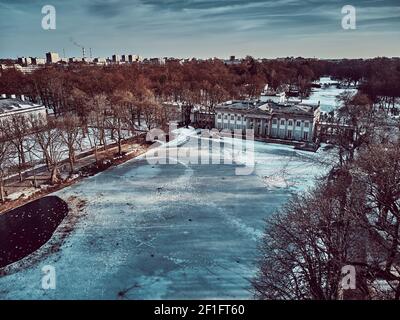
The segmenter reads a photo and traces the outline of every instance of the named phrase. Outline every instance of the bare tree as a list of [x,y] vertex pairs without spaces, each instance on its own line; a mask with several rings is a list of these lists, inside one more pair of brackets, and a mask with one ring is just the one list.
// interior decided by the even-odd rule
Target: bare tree
[[47,164],[49,172],[51,173],[51,183],[56,184],[59,179],[59,172],[58,165],[62,158],[64,153],[63,150],[63,142],[61,136],[61,131],[59,127],[59,123],[53,119],[46,119],[42,117],[38,116],[34,116],[30,118],[30,125],[33,131],[33,134],[36,142],[43,154]]
[[363,261],[352,261],[353,264],[360,265],[366,268],[369,274],[369,285],[374,288],[376,296],[383,298],[400,299],[400,184],[400,142],[389,142],[385,144],[373,144],[361,151],[354,164],[352,171],[354,185],[365,185],[366,210],[355,213],[359,224],[368,234],[368,258]]
[[127,126],[133,135],[135,134],[136,130],[140,129],[139,124],[140,126],[140,112],[138,112],[140,102],[138,102],[136,98],[130,91],[126,90],[117,90],[113,95],[113,103],[117,105],[118,110],[114,109],[114,112],[117,111],[118,115],[121,119],[123,124]]
[[150,130],[157,127],[158,126],[162,126],[163,122],[161,116],[162,112],[162,108],[160,106],[156,101],[152,100],[147,100],[142,103],[143,116],[146,124],[147,129]]
[[70,168],[70,174],[72,175],[74,171],[75,157],[75,152],[79,145],[81,141],[80,127],[81,123],[79,117],[73,114],[67,114],[62,117],[58,122],[58,126],[60,127],[60,135],[63,142],[68,148],[68,156]]
[[22,171],[26,164],[26,154],[25,146],[26,138],[31,129],[28,124],[26,117],[16,114],[18,115],[12,115],[3,121],[1,125],[1,132],[5,140],[10,141],[17,153],[18,159],[18,171],[21,182],[22,180]]
[[96,124],[99,123],[99,117],[98,113],[95,111],[93,111],[89,114],[88,119],[89,124],[88,127],[88,138],[92,149],[93,148],[94,148],[94,152],[96,163],[100,162],[99,161],[99,157],[98,150],[102,140],[104,136],[104,128],[102,127],[99,128]]
[[10,148],[11,144],[10,142],[5,140],[0,136],[0,201],[3,202],[5,201],[5,194],[4,179],[7,168],[10,164],[9,162],[11,154],[11,152]]
[[103,94],[97,94],[91,99],[89,103],[91,108],[91,112],[89,114],[89,120],[88,127],[97,127],[90,131],[96,131],[97,136],[99,139],[98,143],[103,145],[105,150],[107,146],[106,128],[107,120],[107,113],[110,109],[110,105],[109,100],[106,94],[102,93]]
[[332,119],[336,133],[331,142],[338,147],[338,155],[340,164],[344,165],[348,162],[353,161],[356,150],[371,142],[375,133],[376,125],[376,114],[374,111],[373,105],[366,95],[358,94],[353,94],[349,92],[345,92],[336,99],[341,103],[341,107],[337,111],[335,115]]
[[112,108],[111,106],[112,114],[112,129],[116,131],[117,135],[118,155],[122,155],[122,142],[125,137],[124,125],[128,123],[130,128],[134,127],[134,123],[131,123],[132,119],[131,117],[132,115],[128,107],[132,103],[133,95],[129,91],[125,90],[116,90],[113,94],[111,101],[112,101]]
[[112,111],[113,115],[112,120],[112,130],[115,130],[117,136],[116,137],[118,148],[118,155],[122,155],[122,141],[124,140],[125,136],[123,126],[124,121],[125,117],[124,106],[119,104],[114,104],[112,107]]
[[[266,231],[262,246],[262,257],[259,273],[254,283],[257,298],[266,299],[338,299],[341,292],[340,288],[341,270],[348,259],[349,248],[353,240],[351,231],[353,227],[352,217],[346,209],[358,198],[358,191],[354,191],[348,195],[344,207],[342,201],[343,195],[347,193],[347,188],[338,188],[329,184],[323,183],[314,190],[307,194],[294,196],[277,215],[268,219]],[[342,185],[348,183],[347,178],[345,174],[338,179]]]

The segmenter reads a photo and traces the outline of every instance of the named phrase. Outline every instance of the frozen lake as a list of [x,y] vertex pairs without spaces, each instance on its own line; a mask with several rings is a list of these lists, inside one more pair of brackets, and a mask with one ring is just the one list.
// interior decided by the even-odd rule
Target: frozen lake
[[[236,176],[234,165],[150,165],[144,160],[134,160],[90,178],[57,193],[64,201],[74,196],[86,201],[85,216],[80,219],[57,251],[47,254],[26,257],[21,264],[16,262],[0,280],[0,299],[116,299],[120,298],[137,299],[252,299],[250,280],[257,270],[258,246],[264,227],[264,220],[286,201],[291,193],[311,186],[316,175],[324,171],[313,159],[323,157],[323,151],[315,154],[299,151],[287,146],[255,142],[255,171],[249,176]],[[46,265],[54,266],[56,273],[56,290],[42,290],[42,268]]]
[[[337,96],[344,92],[348,91],[354,94],[358,91],[355,89],[339,89],[334,86],[329,86],[325,88],[313,88],[309,98],[303,100],[304,103],[316,104],[320,101],[320,107],[322,112],[329,112],[337,109],[340,105],[337,100]],[[319,81],[321,84],[334,82],[335,81],[328,77],[322,77]]]

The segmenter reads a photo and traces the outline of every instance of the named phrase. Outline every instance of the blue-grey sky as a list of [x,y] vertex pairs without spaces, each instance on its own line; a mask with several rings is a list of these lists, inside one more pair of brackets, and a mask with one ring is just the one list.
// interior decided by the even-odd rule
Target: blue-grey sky
[[[0,57],[33,56],[43,56],[46,51],[66,52],[66,56],[80,56],[81,50],[72,44],[71,38],[88,48],[92,48],[94,56],[110,56],[114,53],[135,53],[146,57],[155,56],[196,57],[227,57],[232,54],[242,58],[247,55],[270,58],[274,57],[297,56],[326,58],[392,56],[400,56],[400,0],[247,0],[63,0],[0,0]],[[341,26],[342,15],[341,8],[348,3],[356,8],[357,26],[356,30],[344,30]],[[41,25],[42,15],[41,10],[44,5],[53,5],[56,9],[56,30],[42,30]]]

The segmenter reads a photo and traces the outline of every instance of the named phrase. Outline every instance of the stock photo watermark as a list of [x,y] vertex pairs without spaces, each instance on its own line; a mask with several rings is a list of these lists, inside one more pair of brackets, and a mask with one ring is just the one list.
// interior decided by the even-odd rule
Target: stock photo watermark
[[[341,20],[341,25],[344,30],[355,30],[357,27],[356,8],[352,5],[346,5],[341,8],[341,12],[343,16]],[[52,5],[44,5],[41,10],[41,13],[45,16],[43,16],[41,21],[41,25],[44,30],[56,30],[56,8]]]
[[342,7],[341,12],[344,16],[342,17],[341,24],[343,29],[346,30],[355,30],[356,28],[356,9],[354,6],[350,5],[346,5]]
[[56,10],[54,6],[52,5],[45,5],[44,7],[43,5],[41,12],[43,15],[41,23],[42,29],[47,30],[55,30],[56,28]]
[[341,286],[342,290],[355,290],[356,288],[356,270],[354,266],[350,265],[345,265],[347,266],[343,266],[341,270],[343,278],[342,277]]
[[148,163],[152,165],[158,164],[207,165],[236,165],[235,172],[236,175],[250,175],[253,173],[255,164],[254,147],[254,129],[248,129],[244,130],[238,129],[233,131],[227,130],[220,131],[216,129],[202,129],[191,134],[179,136],[175,135],[174,130],[176,127],[170,126],[169,136],[170,142],[166,141],[167,134],[161,129],[153,129],[148,132],[146,136],[146,140],[153,143],[145,157]]
[[44,275],[42,277],[41,285],[43,290],[55,290],[56,288],[56,274],[55,267],[50,265],[44,265],[41,270]]

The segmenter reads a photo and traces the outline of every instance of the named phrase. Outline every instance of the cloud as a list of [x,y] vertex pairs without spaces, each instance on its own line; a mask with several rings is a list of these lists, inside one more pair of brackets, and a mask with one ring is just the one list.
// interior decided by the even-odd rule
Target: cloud
[[88,14],[101,17],[102,18],[112,18],[119,15],[124,12],[124,11],[128,6],[129,8],[129,3],[124,1],[116,0],[107,1],[105,0],[95,0],[86,4],[86,9],[88,13]]
[[[57,11],[57,30],[52,33],[47,33],[40,29],[41,6],[47,4],[48,0],[0,0],[0,26],[4,32],[0,36],[0,42],[13,43],[5,47],[0,44],[0,55],[16,53],[23,54],[28,50],[42,52],[49,48],[61,50],[69,45],[68,37],[73,37],[87,46],[94,47],[99,54],[108,55],[114,51],[133,50],[144,55],[160,55],[167,54],[179,56],[195,55],[210,56],[217,56],[246,51],[252,55],[265,56],[267,47],[269,52],[278,52],[282,49],[282,55],[287,56],[285,52],[300,52],[301,39],[305,39],[312,44],[313,51],[309,50],[311,56],[318,55],[318,45],[324,38],[332,42],[342,42],[345,35],[341,26],[341,9],[343,5],[348,4],[348,0],[162,0],[51,0]],[[354,42],[366,41],[364,36],[369,35],[390,41],[387,46],[391,51],[396,46],[394,40],[399,33],[400,9],[398,0],[352,0],[357,10],[357,29],[352,35]],[[337,47],[338,54],[345,55],[346,47]],[[29,48],[24,44],[30,42]],[[387,49],[383,46],[382,53]]]

